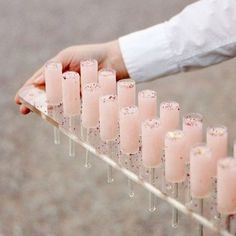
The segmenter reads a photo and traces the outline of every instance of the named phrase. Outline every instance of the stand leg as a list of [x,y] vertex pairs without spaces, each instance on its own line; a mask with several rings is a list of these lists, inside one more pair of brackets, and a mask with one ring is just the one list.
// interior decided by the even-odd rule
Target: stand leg
[[[69,140],[69,155],[70,157],[74,157],[75,155],[75,143],[70,137]],[[69,128],[71,132],[72,132],[75,126],[75,117],[70,117],[69,120]]]
[[163,193],[166,193],[167,191],[166,186],[165,171],[165,151],[163,147],[162,153],[162,157],[161,172],[161,188]]
[[[154,212],[156,209],[156,196],[151,192],[149,192],[149,210],[150,212]],[[149,173],[149,180],[150,184],[154,184],[155,182],[155,168],[150,168]]]
[[128,185],[129,193],[129,197],[132,198],[134,197],[134,188],[133,183],[131,179],[128,179]]
[[112,183],[114,181],[113,176],[113,168],[109,165],[106,167],[108,168],[107,171],[107,183]]
[[186,179],[186,183],[185,198],[185,205],[188,206],[189,206],[190,202],[191,204],[191,200],[190,185],[190,178],[189,173],[190,169],[190,165],[188,162],[186,165],[187,176]]
[[[204,209],[204,203],[203,199],[199,199],[199,202],[200,214],[203,215]],[[198,236],[203,236],[203,226],[201,223],[198,228]]]
[[54,135],[54,144],[60,144],[60,130],[58,128],[54,127],[53,129]]
[[[107,181],[108,183],[112,183],[114,181],[113,176],[113,169],[108,163],[107,169],[108,167],[107,172]],[[112,141],[109,141],[108,144],[109,151],[108,154],[111,158],[112,160],[113,156],[113,150]]]
[[[54,144],[60,144],[60,132],[59,128],[55,127],[53,128],[54,138]],[[56,106],[53,106],[52,115],[55,120],[56,118]]]
[[[133,182],[132,180],[128,178],[128,191],[129,191],[128,193],[130,198],[133,198],[134,196],[134,189]],[[133,163],[132,157],[130,155],[126,155],[127,161],[129,164],[129,168],[132,169]]]
[[[179,213],[177,209],[175,208],[173,208],[172,211],[172,227],[176,228],[178,226],[179,218]],[[179,187],[178,183],[174,183],[173,186],[173,197],[176,199],[178,199],[179,195]]]
[[80,128],[80,136],[81,140],[84,140],[84,136],[83,133],[84,129],[81,123]]
[[217,210],[217,179],[214,177],[212,180],[213,189],[212,200],[213,210],[212,215],[213,213],[213,218],[217,225],[218,225],[221,220],[221,216]]
[[[90,168],[91,166],[90,162],[89,161],[89,151],[86,149],[85,164],[85,168]],[[86,142],[89,143],[89,127],[87,130],[86,138]]]
[[75,142],[71,139],[69,139],[69,155],[70,157],[74,157],[75,155]]

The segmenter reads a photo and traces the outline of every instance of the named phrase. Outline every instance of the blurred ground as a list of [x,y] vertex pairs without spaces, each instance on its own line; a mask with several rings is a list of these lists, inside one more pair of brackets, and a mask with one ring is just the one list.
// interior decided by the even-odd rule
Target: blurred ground
[[[0,235],[9,236],[73,235],[88,236],[100,235],[104,236],[133,235],[137,236],[146,235],[190,235],[193,229],[188,219],[182,217],[180,229],[170,229],[170,218],[171,210],[166,204],[159,202],[159,213],[151,214],[147,212],[147,193],[137,186],[135,199],[131,200],[127,198],[126,179],[116,172],[115,183],[111,185],[106,184],[106,166],[95,159],[93,161],[93,168],[87,171],[83,167],[84,151],[78,148],[76,160],[70,160],[67,156],[67,140],[64,136],[61,146],[54,146],[52,140],[52,128],[33,114],[26,117],[20,116],[13,100],[14,94],[26,79],[41,65],[61,49],[73,44],[100,42],[111,40],[127,33],[149,26],[167,19],[177,13],[187,4],[194,1],[180,0],[160,0],[138,1],[128,0],[123,1],[69,0],[46,1],[32,0],[18,0],[6,1],[0,0],[0,34],[1,38],[0,49],[0,62],[1,68],[0,77],[1,85],[0,106],[1,104],[0,127],[1,140],[0,145]],[[183,112],[192,111],[203,113],[207,124],[223,124],[229,127],[230,140],[236,137],[235,120],[236,115],[235,110],[236,103],[235,94],[236,60],[232,60],[223,64],[199,71],[186,74],[177,75],[140,85],[139,88],[155,88],[158,92],[160,101],[174,99],[182,104]]]

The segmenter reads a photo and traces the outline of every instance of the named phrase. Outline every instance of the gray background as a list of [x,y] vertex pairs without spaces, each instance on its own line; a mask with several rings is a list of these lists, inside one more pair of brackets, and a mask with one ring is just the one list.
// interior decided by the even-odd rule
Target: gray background
[[[84,150],[77,148],[77,156],[75,160],[67,158],[67,139],[62,137],[62,146],[53,146],[51,127],[33,114],[24,117],[19,114],[13,99],[15,93],[25,80],[30,77],[35,70],[60,50],[74,44],[92,43],[109,41],[127,33],[167,20],[193,1],[181,0],[150,0],[146,1],[136,0],[115,1],[95,0],[72,0],[62,1],[16,0],[6,1],[0,0],[0,61],[1,69],[0,74],[1,88],[0,103],[1,107],[0,124],[0,235],[36,235],[67,235],[136,235],[190,235],[193,229],[192,224],[188,219],[182,217],[179,229],[171,229],[170,224],[171,209],[164,202],[159,202],[159,213],[150,214],[147,210],[147,193],[139,187],[135,187],[136,197],[131,201],[127,196],[126,178],[115,172],[115,183],[111,185],[106,184],[106,166],[98,160],[93,159],[93,168],[89,170],[83,169]],[[236,60],[232,60],[222,64],[199,71],[171,76],[138,86],[138,89],[147,88],[155,88],[158,92],[160,101],[174,99],[181,103],[183,112],[193,111],[203,113],[205,120],[205,124],[223,124],[228,126],[231,144],[236,134],[235,123],[235,94]]]

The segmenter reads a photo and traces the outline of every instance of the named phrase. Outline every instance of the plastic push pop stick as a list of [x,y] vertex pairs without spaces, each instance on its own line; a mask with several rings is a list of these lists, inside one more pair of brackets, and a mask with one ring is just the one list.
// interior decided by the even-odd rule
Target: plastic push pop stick
[[[203,199],[207,197],[211,193],[212,189],[212,175],[210,171],[209,171],[211,167],[212,163],[212,153],[210,148],[204,144],[197,144],[191,149],[190,156],[190,185],[191,197],[199,199],[199,206],[200,214],[203,215],[204,213],[204,203]],[[199,224],[198,235],[202,236],[203,234],[203,226]]]
[[[166,102],[162,102],[160,106],[160,118],[162,129],[162,143],[163,155],[164,153],[164,144],[165,136],[167,132],[175,130],[179,128],[180,112],[180,107],[178,103],[174,101],[164,101]],[[163,167],[162,180],[162,187],[163,191],[166,191],[165,171],[165,170]],[[165,161],[165,156],[163,156],[163,166]]]
[[[96,129],[99,125],[99,98],[101,94],[100,87],[98,83],[90,83],[86,84],[83,91],[82,104],[82,125],[86,130],[86,140],[89,144],[89,133],[91,129]],[[89,155],[88,150],[86,150],[86,154],[85,167],[88,168],[92,165],[89,162]]]
[[[143,165],[147,168],[149,168],[150,183],[155,185],[155,168],[160,166],[161,162],[162,149],[161,148],[161,138],[162,132],[160,124],[160,119],[150,119],[146,120],[142,123],[142,157]],[[156,206],[155,202],[156,198],[150,191],[149,194],[149,211],[153,212],[154,211],[156,210]]]
[[[62,100],[62,63],[50,61],[45,64],[44,69],[45,84],[46,90],[46,96],[48,105],[55,106],[61,104]],[[54,127],[54,143],[59,145],[60,141],[60,133],[58,129],[59,128]]]
[[[172,183],[173,189],[173,197],[176,199],[180,198],[179,197],[179,183],[181,183],[185,181],[186,177],[186,167],[185,163],[186,155],[185,148],[186,142],[184,134],[182,130],[175,130],[167,133],[165,139],[165,177],[167,182]],[[177,227],[179,220],[179,215],[178,210],[175,209],[177,208],[173,208],[172,213],[172,227]]]
[[[120,121],[120,149],[122,153],[129,157],[130,154],[137,154],[139,150],[139,133],[140,129],[139,126],[140,124],[138,107],[136,106],[128,106],[130,107],[125,107],[120,110],[120,117],[119,115]],[[132,197],[134,196],[133,189],[133,185],[132,181],[128,178],[129,192],[129,196]]]
[[[69,118],[70,128],[72,132],[75,126],[75,119],[80,116],[81,109],[80,94],[80,77],[78,73],[73,71],[70,71],[63,73],[62,85],[63,111],[65,116]],[[75,156],[75,144],[73,140],[69,138],[69,156]]]
[[[194,144],[201,143],[203,138],[203,118],[201,114],[195,113],[189,113],[183,117],[183,123],[182,125],[186,140],[186,153],[187,153],[186,157],[186,161],[187,173],[189,173],[189,166],[190,154],[191,146],[192,148]],[[187,205],[191,200],[190,187],[190,182],[189,175],[186,180],[186,199],[185,201]]]
[[[100,135],[101,139],[107,143],[109,150],[109,154],[112,159],[113,155],[113,145],[112,145],[114,141],[118,136],[118,131],[119,133],[118,126],[119,119],[118,112],[118,100],[116,95],[108,95],[100,97],[99,104],[100,125]],[[109,183],[113,182],[112,169],[113,168],[109,165],[108,164],[107,181]]]

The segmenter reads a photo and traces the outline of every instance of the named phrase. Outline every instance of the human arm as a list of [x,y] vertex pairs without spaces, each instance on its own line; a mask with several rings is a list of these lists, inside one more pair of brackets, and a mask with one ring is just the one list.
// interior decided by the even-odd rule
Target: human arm
[[144,30],[140,31],[124,36],[119,39],[120,46],[124,61],[130,76],[138,82],[147,81],[156,78],[184,71],[188,71],[209,66],[227,60],[236,56],[236,0],[200,0],[188,6],[180,13],[167,21]]
[[[62,63],[63,68],[63,72],[69,70],[80,72],[80,61],[87,58],[93,58],[97,60],[99,69],[105,67],[111,67],[116,70],[117,74],[117,80],[125,78],[129,76],[126,68],[123,61],[120,50],[118,41],[117,40],[103,44],[85,45],[73,46],[65,49],[60,52],[54,57],[50,59]],[[21,89],[27,86],[32,85],[44,85],[45,83],[43,70],[42,66],[38,71],[36,71],[32,77],[25,82]],[[15,101],[20,107],[20,112],[23,114],[27,114],[31,111],[28,108],[21,104],[19,97],[19,90],[15,97]]]

